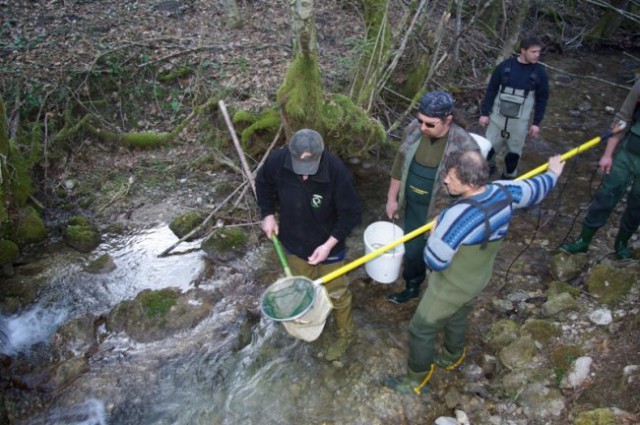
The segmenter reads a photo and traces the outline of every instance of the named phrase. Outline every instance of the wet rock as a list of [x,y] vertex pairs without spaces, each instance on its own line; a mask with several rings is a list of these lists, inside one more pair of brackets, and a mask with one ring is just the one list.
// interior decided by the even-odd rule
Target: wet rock
[[558,389],[548,387],[539,383],[534,383],[525,387],[518,400],[519,404],[522,408],[525,415],[532,420],[556,420],[560,418],[565,409],[565,403],[564,398]]
[[63,361],[67,360],[73,357],[82,355],[90,350],[91,346],[96,343],[95,336],[95,317],[92,315],[88,315],[67,322],[60,326],[56,332],[52,335],[51,340],[52,351],[56,359]]
[[588,257],[583,253],[573,255],[569,255],[564,253],[560,253],[551,257],[550,268],[551,274],[558,280],[566,282],[575,278],[580,275],[581,272],[588,263]]
[[197,289],[189,291],[183,294],[177,288],[168,288],[157,291],[145,290],[139,293],[134,300],[124,301],[111,311],[107,320],[107,330],[114,332],[124,331],[133,339],[140,342],[149,342],[162,339],[183,330],[192,328],[210,314],[213,307],[220,298],[217,294]]
[[202,242],[201,247],[208,257],[220,261],[229,261],[245,254],[248,241],[248,235],[244,230],[238,227],[233,228],[227,227],[223,227],[214,230],[209,237]]
[[117,268],[112,256],[108,254],[104,254],[88,264],[84,269],[86,272],[94,274],[102,274],[111,272]]
[[12,239],[20,248],[30,244],[42,241],[47,237],[47,231],[44,222],[36,210],[32,207],[26,207],[17,212],[17,219],[15,225],[15,233]]
[[604,304],[615,305],[621,302],[624,297],[630,290],[636,281],[634,272],[626,269],[617,269],[605,264],[599,263],[594,267],[587,280],[587,287],[590,293],[597,298]]
[[590,368],[593,361],[591,357],[579,357],[572,365],[570,371],[563,378],[560,387],[563,388],[570,388],[574,389],[583,386],[589,378]]
[[2,273],[6,276],[12,276],[14,272],[12,265],[14,261],[18,258],[20,252],[19,248],[17,244],[10,240],[4,239],[0,239],[0,266],[2,266]]
[[100,241],[100,235],[96,226],[93,225],[88,218],[81,216],[77,216],[71,218],[63,231],[63,239],[66,244],[78,251],[86,253],[91,251],[99,245]]
[[542,312],[545,316],[549,317],[554,316],[563,311],[574,309],[576,309],[578,305],[576,300],[568,293],[562,293],[558,295],[550,298],[547,302],[543,304],[542,308]]

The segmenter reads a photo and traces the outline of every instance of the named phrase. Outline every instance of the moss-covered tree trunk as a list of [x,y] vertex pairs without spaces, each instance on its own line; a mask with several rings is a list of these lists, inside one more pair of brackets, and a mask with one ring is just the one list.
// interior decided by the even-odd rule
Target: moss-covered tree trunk
[[364,16],[366,29],[363,52],[357,68],[351,92],[351,96],[358,105],[366,110],[370,110],[373,99],[376,94],[379,80],[390,57],[391,35],[387,14],[388,6],[388,0],[364,0]]
[[290,0],[290,6],[293,35],[294,59],[289,68],[283,84],[278,91],[277,98],[281,106],[282,122],[287,138],[299,128],[308,127],[321,131],[321,113],[323,98],[323,91],[318,61],[316,33],[314,15],[314,4],[312,0]]
[[0,98],[0,228],[4,227],[5,223],[9,221],[8,206],[10,197],[9,194],[10,187],[9,182],[9,176],[7,168],[7,160],[9,153],[9,141],[4,101],[1,96]]
[[611,8],[608,8],[593,27],[587,33],[585,37],[587,41],[598,42],[607,41],[615,32],[622,23],[623,17],[618,11],[619,10],[626,11],[629,6],[629,0],[611,0]]

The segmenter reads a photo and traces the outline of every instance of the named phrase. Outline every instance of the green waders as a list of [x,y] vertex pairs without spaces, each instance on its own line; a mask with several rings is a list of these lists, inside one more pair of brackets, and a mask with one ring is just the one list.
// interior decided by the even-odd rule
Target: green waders
[[627,259],[632,258],[633,254],[627,245],[630,238],[640,225],[640,121],[634,124],[621,143],[621,147],[616,152],[611,170],[596,193],[584,220],[583,227],[580,237],[572,243],[562,245],[561,250],[573,254],[579,252],[586,252],[595,231],[605,225],[611,213],[624,194],[631,181],[631,188],[627,195],[627,205],[620,222],[619,231],[614,244],[614,248],[618,259]]
[[[438,167],[429,167],[421,165],[414,159],[411,164],[407,178],[405,197],[404,232],[406,234],[426,224],[429,205]],[[419,296],[421,284],[426,276],[426,267],[423,257],[423,252],[426,242],[424,236],[420,235],[404,243],[405,252],[404,257],[403,278],[406,284],[405,288],[402,292],[388,296],[389,301],[396,303],[404,303]]]

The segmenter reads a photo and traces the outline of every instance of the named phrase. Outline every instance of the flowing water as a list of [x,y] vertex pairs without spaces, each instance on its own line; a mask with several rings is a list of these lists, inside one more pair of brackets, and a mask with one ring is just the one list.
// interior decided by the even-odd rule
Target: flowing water
[[[41,425],[166,424],[212,424],[393,423],[393,417],[407,416],[416,420],[427,411],[434,413],[438,408],[399,399],[378,385],[382,375],[403,372],[406,353],[406,329],[411,310],[399,310],[383,300],[391,286],[368,284],[362,267],[350,274],[354,296],[354,318],[358,329],[355,343],[344,362],[329,364],[318,355],[330,340],[333,329],[331,320],[320,339],[310,344],[289,337],[279,325],[256,315],[259,296],[271,279],[257,274],[266,260],[278,264],[268,243],[257,246],[232,265],[211,265],[198,250],[160,258],[156,255],[176,240],[166,225],[125,235],[106,235],[106,241],[90,256],[56,245],[28,266],[29,274],[21,270],[9,280],[12,285],[38,285],[37,301],[18,313],[4,316],[3,353],[23,359],[46,357],[48,339],[62,323],[85,315],[106,313],[120,302],[134,298],[141,290],[177,287],[185,291],[197,286],[206,290],[220,290],[224,295],[209,317],[190,330],[153,343],[137,343],[123,334],[109,334],[101,328],[99,349],[88,360],[87,370],[71,383],[42,398],[48,402],[20,423]],[[543,162],[548,155],[570,149],[606,130],[611,118],[602,112],[605,106],[619,107],[626,92],[589,81],[565,77],[551,71],[552,91],[542,138],[527,145],[523,168],[528,169]],[[362,235],[365,224],[379,219],[384,207],[388,178],[384,167],[356,170],[359,189],[367,207],[363,223],[350,239],[352,260],[363,254]],[[585,63],[596,76],[605,72],[595,64],[607,60],[601,55],[547,58],[552,65],[577,73],[587,73]],[[84,271],[84,264],[103,253],[109,253],[118,267],[109,274],[91,274]],[[575,204],[565,206],[576,211],[576,206],[588,200],[567,190],[567,198],[575,198]],[[568,113],[588,101],[593,109],[574,116]],[[630,74],[621,67],[611,78],[619,82]],[[583,166],[592,168],[599,154],[593,153]],[[182,244],[179,249],[188,251],[190,244]],[[612,58],[621,62],[620,54]]]

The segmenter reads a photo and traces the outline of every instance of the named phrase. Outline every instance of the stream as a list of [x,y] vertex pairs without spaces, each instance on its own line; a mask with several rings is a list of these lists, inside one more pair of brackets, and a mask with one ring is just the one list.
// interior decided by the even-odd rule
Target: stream
[[[356,339],[344,361],[327,363],[320,354],[333,337],[334,325],[330,319],[320,339],[309,344],[290,337],[279,324],[256,315],[260,294],[281,272],[270,244],[264,237],[243,256],[225,264],[213,264],[197,249],[199,241],[181,244],[177,250],[185,253],[158,258],[158,254],[177,240],[165,222],[155,227],[138,229],[127,234],[103,234],[103,243],[91,254],[81,254],[55,241],[27,265],[17,267],[15,276],[3,279],[5,284],[37,287],[37,301],[13,314],[1,315],[5,335],[0,350],[5,356],[32,366],[49,357],[48,343],[53,333],[65,322],[88,315],[101,315],[146,289],[178,288],[184,292],[194,288],[220,292],[225,296],[215,304],[212,314],[189,330],[155,342],[140,344],[123,333],[113,334],[99,327],[99,345],[89,356],[83,373],[67,385],[33,388],[43,396],[10,405],[20,419],[14,423],[39,425],[214,424],[338,424],[432,423],[423,419],[448,413],[445,407],[412,400],[383,388],[379,383],[385,375],[404,373],[407,345],[407,325],[415,306],[396,307],[383,300],[385,296],[402,288],[400,283],[389,285],[370,282],[362,266],[349,274],[354,300]],[[520,169],[522,173],[544,162],[551,154],[563,152],[587,141],[608,129],[612,116],[604,112],[606,106],[618,109],[627,91],[550,70],[551,95],[540,139],[528,143]],[[349,259],[353,260],[364,254],[362,235],[367,225],[381,217],[388,183],[387,164],[352,166],[365,209],[362,223],[349,238]],[[632,61],[618,53],[600,53],[542,57],[543,62],[579,75],[589,74],[630,86]],[[589,199],[582,190],[564,190],[562,208],[545,206],[562,215],[562,234],[545,236],[553,242],[559,242],[579,208]],[[88,274],[82,266],[104,253],[109,253],[118,267],[108,274]],[[578,159],[564,172],[590,174],[602,150],[599,146]],[[527,237],[514,225],[509,238],[515,241]],[[503,256],[513,254],[511,245],[505,244]],[[29,377],[19,381],[28,387]],[[619,67],[598,64],[617,63]]]

